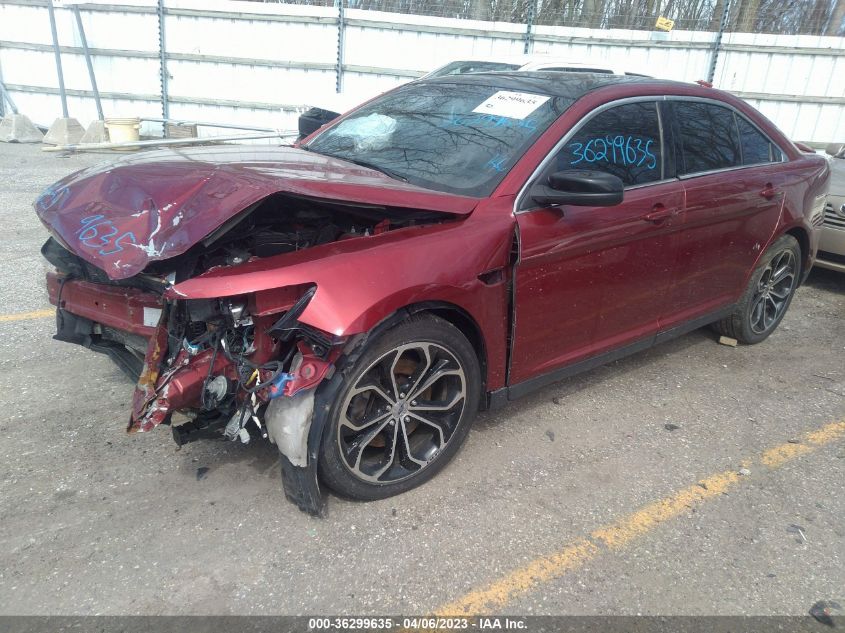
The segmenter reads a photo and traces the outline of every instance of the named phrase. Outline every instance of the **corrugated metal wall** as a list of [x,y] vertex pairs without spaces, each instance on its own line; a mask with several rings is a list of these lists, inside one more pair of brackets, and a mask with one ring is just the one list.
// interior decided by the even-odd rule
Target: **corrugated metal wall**
[[[167,0],[165,14],[170,117],[294,129],[297,113],[317,96],[335,92],[338,78],[339,13],[338,8],[219,0]],[[796,140],[823,142],[845,138],[845,38],[727,33],[724,38],[715,77],[715,86],[738,93],[764,112]],[[525,25],[473,21],[348,9],[344,10],[342,84],[345,90],[364,93],[388,89],[450,60],[463,57],[521,54],[524,46]],[[120,0],[120,4],[86,3],[80,7],[106,116],[161,116],[158,20],[155,0]],[[601,60],[658,77],[690,81],[707,77],[714,33],[675,31],[670,33],[535,26],[530,44],[533,51],[580,60]],[[48,124],[61,113],[46,4],[43,0],[0,0],[0,74],[21,110],[39,123]],[[71,115],[86,125],[96,114],[74,16],[67,4],[54,0]]]

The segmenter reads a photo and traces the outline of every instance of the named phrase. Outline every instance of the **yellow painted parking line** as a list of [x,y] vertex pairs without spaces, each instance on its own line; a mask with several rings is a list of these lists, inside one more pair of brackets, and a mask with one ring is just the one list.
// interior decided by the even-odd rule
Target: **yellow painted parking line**
[[[479,589],[471,592],[437,610],[437,616],[469,616],[495,613],[512,600],[531,591],[544,583],[576,570],[600,554],[623,547],[667,521],[685,513],[693,507],[721,495],[730,489],[741,485],[744,478],[735,471],[724,471],[710,476],[663,499],[659,500],[592,532],[589,537],[577,539],[553,554],[538,558]],[[770,469],[774,469],[845,436],[845,420],[828,424],[814,431],[806,433],[800,443],[786,443],[766,450],[755,459],[744,461],[743,466],[748,467],[757,463]]]
[[45,309],[43,310],[38,310],[29,312],[6,314],[0,314],[0,322],[28,320],[40,319],[54,316],[56,314],[55,309]]
[[694,505],[722,494],[738,483],[740,475],[734,471],[726,471],[711,476],[671,496],[653,503],[609,525],[593,531],[591,537],[608,548],[615,549],[625,546],[631,541],[648,532],[656,526],[685,512]]

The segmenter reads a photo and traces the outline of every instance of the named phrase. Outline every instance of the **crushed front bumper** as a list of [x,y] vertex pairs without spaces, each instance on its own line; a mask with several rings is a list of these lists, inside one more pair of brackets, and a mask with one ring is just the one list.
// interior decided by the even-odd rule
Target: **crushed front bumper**
[[[182,410],[217,412],[203,409],[203,389],[210,376],[225,376],[231,384],[239,384],[244,377],[230,354],[217,353],[217,347],[194,352],[182,346],[169,350],[171,319],[178,305],[154,293],[136,288],[77,279],[50,271],[46,276],[50,302],[57,307],[57,333],[54,338],[110,355],[136,383],[128,429],[129,433],[150,431],[160,424],[168,423],[172,412]],[[341,340],[319,354],[305,340],[297,339],[288,344],[295,346],[296,360],[287,370],[282,391],[274,396],[275,406],[268,405],[265,436],[277,445],[282,456],[283,476],[287,497],[303,510],[312,514],[322,514],[324,507],[316,476],[317,450],[322,432],[322,423],[311,424],[312,417],[322,421],[330,407],[325,397],[315,398],[318,384],[333,376],[334,364],[343,349]],[[260,364],[279,356],[279,342],[268,335],[279,316],[273,314],[254,317],[255,333],[253,359]],[[264,417],[264,407],[271,399],[269,388],[263,388],[252,396],[256,413]],[[261,369],[258,382],[264,383],[267,377]],[[236,393],[240,403],[247,395]],[[308,407],[291,407],[305,401]]]
[[134,288],[102,284],[68,278],[54,272],[49,272],[46,279],[50,303],[77,316],[85,318],[93,322],[150,339],[161,316],[162,300],[157,295]]
[[[182,355],[162,373],[162,362],[167,346],[167,320],[162,318],[166,305],[156,294],[134,288],[77,280],[50,271],[47,275],[49,301],[57,307],[57,333],[54,338],[83,346],[110,356],[130,378],[137,382],[129,431],[147,431],[167,420],[171,411],[188,407],[199,400],[204,379],[208,374],[213,355],[208,351],[189,358]],[[226,373],[232,363],[219,354],[214,360],[213,373]]]
[[134,288],[108,285],[85,281],[50,272],[46,277],[49,301],[57,307],[57,330],[54,339],[81,345],[95,351],[109,355],[126,375],[136,381],[141,373],[145,351],[161,314],[161,301],[157,295]]

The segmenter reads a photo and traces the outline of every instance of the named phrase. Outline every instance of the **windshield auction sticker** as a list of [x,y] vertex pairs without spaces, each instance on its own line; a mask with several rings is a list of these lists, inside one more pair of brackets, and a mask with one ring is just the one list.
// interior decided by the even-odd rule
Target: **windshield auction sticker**
[[483,102],[472,111],[476,113],[487,114],[520,120],[524,119],[547,101],[551,97],[527,93],[504,91],[498,91]]

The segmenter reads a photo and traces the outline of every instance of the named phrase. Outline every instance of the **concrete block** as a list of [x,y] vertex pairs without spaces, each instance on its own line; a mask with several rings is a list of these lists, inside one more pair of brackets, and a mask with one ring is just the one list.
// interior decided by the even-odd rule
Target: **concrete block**
[[91,123],[80,141],[81,144],[92,143],[102,143],[109,142],[109,136],[103,120],[96,120]]
[[44,138],[42,143],[56,145],[74,144],[78,143],[85,134],[85,130],[75,118],[57,118],[51,126]]
[[0,142],[23,143],[37,143],[41,142],[44,136],[41,132],[26,115],[20,114],[9,114],[0,121]]

